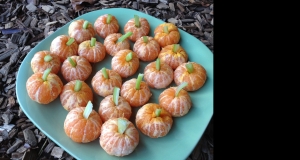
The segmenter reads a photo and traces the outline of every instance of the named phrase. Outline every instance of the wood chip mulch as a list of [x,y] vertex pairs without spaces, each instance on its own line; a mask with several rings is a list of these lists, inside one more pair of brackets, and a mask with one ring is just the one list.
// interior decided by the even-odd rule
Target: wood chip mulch
[[[214,17],[212,0],[112,0],[14,0],[0,0],[0,159],[5,160],[48,159],[73,160],[75,159],[52,141],[39,130],[26,116],[22,111],[18,103],[16,95],[16,77],[20,64],[29,51],[33,48],[42,40],[73,19],[83,14],[96,10],[111,8],[130,8],[151,15],[164,21],[173,23],[179,28],[191,34],[202,42],[213,52],[213,25]],[[213,150],[214,146],[213,139],[213,118],[202,137],[195,148],[186,160],[213,160]]]

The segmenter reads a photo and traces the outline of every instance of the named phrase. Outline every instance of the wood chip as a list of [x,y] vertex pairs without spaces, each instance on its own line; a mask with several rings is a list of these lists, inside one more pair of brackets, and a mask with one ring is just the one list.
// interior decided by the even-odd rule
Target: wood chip
[[64,151],[62,148],[55,146],[52,150],[51,155],[56,158],[61,158]]
[[182,12],[186,11],[185,10],[182,4],[183,3],[177,2],[177,6],[181,11]]
[[31,12],[35,12],[37,9],[37,8],[34,4],[30,3],[27,5],[26,4],[26,8]]
[[25,142],[29,144],[31,147],[35,147],[37,145],[37,141],[35,136],[33,132],[31,132],[33,131],[29,129],[25,129],[24,131],[23,129],[24,139],[25,137]]
[[175,8],[174,3],[169,3],[170,10],[175,12]]

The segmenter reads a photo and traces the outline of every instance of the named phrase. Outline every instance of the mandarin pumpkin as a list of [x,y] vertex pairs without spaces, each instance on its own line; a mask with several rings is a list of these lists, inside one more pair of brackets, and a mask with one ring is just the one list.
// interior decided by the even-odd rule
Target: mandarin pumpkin
[[67,35],[60,35],[56,37],[51,41],[50,48],[50,52],[59,56],[62,63],[63,62],[67,59],[67,57],[71,56],[78,55],[78,45],[74,38],[71,37]]
[[172,115],[166,110],[158,104],[154,103],[148,103],[144,105],[137,111],[135,122],[136,122],[136,124],[137,128],[144,134],[152,138],[157,138],[166,136],[169,132],[172,126],[173,122]]
[[207,77],[205,68],[201,65],[195,62],[186,62],[188,63],[184,63],[177,67],[174,72],[174,80],[177,85],[178,85],[184,82],[186,82],[189,84],[183,88],[187,91],[195,91],[201,88],[205,84]]
[[93,104],[89,101],[86,107],[77,107],[71,110],[68,113],[65,119],[64,124],[64,130],[66,135],[73,141],[79,143],[87,143],[97,139],[100,136],[102,124],[103,124],[99,115],[96,111],[91,108],[93,108]]
[[119,117],[121,118],[112,118],[103,123],[101,130],[101,133],[99,141],[100,145],[104,150],[107,154],[120,157],[128,155],[132,153],[135,149],[139,143],[139,133],[132,122],[125,118]]
[[112,70],[116,71],[122,78],[126,78],[135,74],[139,67],[140,63],[139,64],[139,59],[136,53],[129,49],[125,49],[118,51],[113,58],[112,57],[111,64]]
[[145,18],[139,17],[138,15],[134,15],[134,18],[133,18],[128,21],[127,22],[124,27],[124,31],[125,33],[130,32],[132,32],[132,34],[128,39],[132,41],[132,42],[136,42],[139,38],[143,36],[147,36],[149,34],[150,30],[150,26],[148,20]]
[[140,60],[145,61],[152,61],[156,59],[161,50],[161,48],[157,41],[152,37],[150,36],[144,36],[136,40],[133,46],[133,50],[138,56]]
[[60,95],[60,101],[62,105],[65,110],[69,111],[77,107],[86,107],[86,106],[89,101],[93,101],[93,94],[92,90],[89,86],[88,84],[83,81],[79,80],[73,80],[64,85],[62,91]]
[[183,83],[176,87],[170,87],[161,92],[158,98],[159,102],[159,106],[160,105],[165,109],[174,117],[181,117],[187,114],[189,111],[192,105],[191,97],[187,91],[183,89],[181,89],[187,85],[186,81],[185,83],[184,81]]
[[32,100],[37,102],[41,104],[47,104],[53,101],[58,97],[61,92],[63,87],[63,83],[58,75],[51,73],[51,68],[47,68],[44,72],[39,72],[35,73],[28,78],[26,82],[26,89],[29,96]]
[[98,17],[94,23],[94,29],[99,36],[105,39],[107,36],[113,33],[118,33],[119,29],[119,26],[118,21],[115,16],[114,16],[110,14],[106,14]]
[[42,72],[46,70],[47,68],[51,68],[51,73],[57,74],[60,70],[61,66],[61,62],[59,56],[54,54],[51,54],[51,52],[46,50],[42,50],[44,51],[40,51],[36,52],[31,60],[31,67],[34,73],[38,72]]
[[179,43],[180,39],[180,33],[177,26],[172,23],[162,23],[155,28],[154,33],[154,39],[159,43],[161,47],[164,47],[168,45],[175,44]]
[[68,35],[73,38],[74,38],[77,43],[78,44],[79,44],[84,41],[89,40],[96,35],[96,33],[92,24],[86,20],[82,19],[78,19],[71,22],[68,28]]

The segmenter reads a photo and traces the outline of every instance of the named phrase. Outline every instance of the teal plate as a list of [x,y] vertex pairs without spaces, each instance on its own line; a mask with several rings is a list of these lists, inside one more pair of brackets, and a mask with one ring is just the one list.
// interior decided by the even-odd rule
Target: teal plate
[[[191,35],[184,31],[180,30],[181,39],[179,43],[186,51],[189,57],[189,60],[200,64],[207,70],[207,80],[203,87],[196,91],[189,93],[191,97],[193,105],[188,114],[182,117],[174,118],[173,126],[168,134],[164,137],[153,139],[140,132],[140,140],[138,145],[134,151],[129,155],[122,157],[117,157],[109,155],[102,149],[99,143],[99,138],[92,142],[84,144],[73,142],[65,133],[63,127],[65,118],[68,112],[62,107],[59,98],[46,105],[42,105],[31,100],[26,90],[26,81],[33,73],[30,64],[31,59],[36,52],[43,50],[50,50],[51,41],[56,37],[67,33],[70,22],[65,25],[43,40],[32,49],[23,60],[18,72],[16,85],[18,102],[23,111],[27,116],[43,133],[76,159],[81,160],[112,159],[120,159],[141,160],[145,159],[158,160],[163,159],[182,160],[187,158],[193,150],[203,134],[213,114],[213,54],[203,43]],[[77,19],[83,19],[87,20],[93,24],[98,17],[105,14],[112,14],[117,18],[120,26],[119,32],[124,34],[123,27],[129,19],[133,18],[135,14],[148,20],[151,28],[150,32],[150,36],[154,37],[154,30],[159,24],[164,23],[163,21],[141,12],[134,10],[122,8],[112,8],[110,9],[104,9],[90,12],[76,18]],[[91,79],[97,71],[104,67],[111,69],[111,57],[108,53],[103,61],[93,64],[93,70],[91,76],[85,81],[90,85]],[[158,96],[164,89],[150,89],[153,95],[148,102],[158,103]],[[123,82],[129,79],[137,77],[138,73],[143,73],[144,67],[149,63],[141,62],[140,66],[136,74],[123,80]],[[99,105],[103,98],[94,93],[94,110],[98,111]],[[130,119],[133,123],[136,113],[139,108],[133,108],[133,112]],[[101,37],[96,36],[97,41],[104,42]],[[67,83],[59,74],[65,85]],[[174,82],[169,86],[175,86]],[[131,50],[133,45],[131,42]]]

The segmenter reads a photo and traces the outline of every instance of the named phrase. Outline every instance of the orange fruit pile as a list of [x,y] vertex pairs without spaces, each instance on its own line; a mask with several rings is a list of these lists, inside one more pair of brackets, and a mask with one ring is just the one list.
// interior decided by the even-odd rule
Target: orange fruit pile
[[[133,152],[139,143],[139,132],[153,138],[165,137],[172,128],[173,117],[181,117],[187,114],[193,105],[188,92],[200,89],[206,82],[206,72],[202,65],[192,62],[188,62],[188,54],[180,44],[180,33],[177,27],[171,23],[163,23],[154,28],[154,37],[149,36],[150,28],[148,20],[136,15],[124,25],[124,34],[119,33],[120,28],[117,18],[109,13],[98,17],[93,24],[83,19],[75,20],[69,25],[68,35],[60,35],[52,40],[49,51],[41,51],[35,54],[32,60],[31,66],[34,73],[27,81],[26,85],[29,97],[34,101],[43,104],[47,104],[55,100],[60,94],[60,100],[63,108],[68,112],[64,122],[64,129],[67,136],[76,143],[87,143],[99,139],[99,144],[108,154],[116,156],[125,156]],[[106,54],[112,56],[111,69],[103,68],[91,75],[94,64],[99,63],[105,59]],[[158,98],[158,103],[149,102],[152,94],[150,89],[163,89]],[[104,99],[100,102],[98,111],[93,110],[93,92]],[[149,62],[138,77],[132,77],[140,69],[140,61]],[[96,41],[96,34],[103,39],[103,44]],[[131,115],[134,107],[138,108],[137,114]],[[64,86],[58,74],[61,73],[62,77],[66,82]],[[135,124],[128,119],[133,116]],[[87,79],[92,76],[91,81],[87,83]],[[132,49],[129,43],[134,43]],[[173,81],[177,86],[171,86]]]

